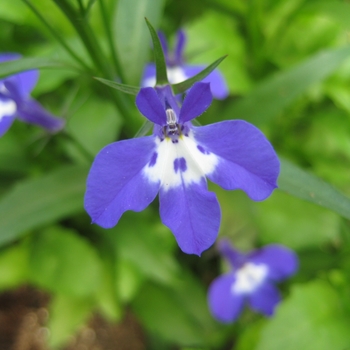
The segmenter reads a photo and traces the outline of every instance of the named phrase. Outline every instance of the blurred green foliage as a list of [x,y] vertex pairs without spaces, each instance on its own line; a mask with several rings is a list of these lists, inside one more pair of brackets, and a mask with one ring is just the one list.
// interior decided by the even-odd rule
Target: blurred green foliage
[[[182,348],[257,350],[304,349],[313,350],[350,348],[350,277],[350,63],[349,30],[350,4],[344,0],[131,0],[32,0],[0,1],[0,52],[20,52],[25,59],[12,64],[0,65],[0,76],[29,67],[42,68],[40,80],[33,94],[47,109],[67,120],[66,131],[50,137],[37,127],[17,122],[0,141],[0,290],[5,291],[26,283],[52,293],[49,322],[51,347],[59,348],[95,310],[116,323],[122,319],[126,308],[131,308],[147,332],[148,347],[153,349]],[[235,118],[245,119],[261,128],[283,159],[279,187],[269,199],[261,203],[252,202],[240,191],[226,192],[211,184],[220,199],[223,215],[220,236],[229,238],[239,249],[248,250],[269,243],[280,243],[296,250],[300,258],[300,270],[293,279],[282,286],[284,298],[274,318],[266,319],[247,310],[236,324],[224,326],[211,319],[206,302],[206,290],[211,280],[226,270],[213,247],[200,257],[188,256],[180,252],[170,231],[161,224],[156,202],[142,213],[127,212],[114,229],[105,230],[91,224],[82,207],[86,176],[92,159],[103,146],[120,139],[133,137],[144,121],[136,109],[133,97],[107,87],[92,77],[116,80],[138,86],[144,64],[152,59],[150,38],[144,18],[163,30],[171,41],[180,26],[188,33],[187,60],[191,63],[210,63],[224,55],[229,55],[219,67],[227,79],[231,95],[224,101],[216,101],[199,121],[204,124]],[[64,13],[62,3],[80,15],[76,18]],[[46,24],[29,8],[28,2],[33,4],[45,19]]]

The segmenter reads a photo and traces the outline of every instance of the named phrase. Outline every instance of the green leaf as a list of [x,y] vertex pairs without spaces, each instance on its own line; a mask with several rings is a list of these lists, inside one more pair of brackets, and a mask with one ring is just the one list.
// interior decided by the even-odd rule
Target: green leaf
[[324,207],[334,211],[345,218],[350,219],[350,199],[339,192],[330,185],[317,177],[301,169],[287,160],[280,158],[281,162],[281,173],[279,177],[278,184],[280,189],[294,196],[308,201]]
[[275,191],[269,199],[261,202],[253,203],[260,234],[259,237],[262,244],[279,243],[287,246],[293,249],[299,249],[307,247],[318,247],[323,244],[331,241],[335,242],[339,237],[341,220],[339,216],[335,213],[326,209],[279,191]]
[[254,349],[259,350],[278,350],[282,349],[287,350],[303,349],[312,350],[347,349],[349,346],[349,322],[344,314],[337,294],[330,286],[320,281],[316,281],[305,285],[295,286],[292,291],[291,296],[278,307],[276,315],[266,325],[262,331],[259,345]]
[[156,85],[160,85],[169,84],[167,76],[167,70],[166,63],[161,43],[159,38],[155,30],[146,17],[146,23],[149,29],[149,31],[151,35],[153,46],[153,50],[156,68]]
[[133,95],[137,95],[140,89],[139,87],[131,86],[130,85],[122,84],[112,81],[106,79],[100,78],[95,77],[94,79],[95,79],[106,85],[125,93]]
[[0,275],[0,289],[1,291],[12,288],[17,287],[24,284],[28,282],[28,267],[27,263],[28,259],[28,250],[27,245],[23,244],[20,244],[3,249],[0,253],[0,268],[2,272]]
[[194,83],[202,80],[212,72],[227,56],[223,56],[214,62],[202,71],[194,76],[180,83],[172,85],[175,94],[183,93],[184,92],[190,88]]
[[1,229],[0,238],[0,246],[8,243],[21,237],[28,231],[39,227],[67,216],[75,214],[83,211],[83,197],[85,190],[85,184],[88,171],[87,167],[72,166],[62,168],[51,173],[34,179],[26,180],[18,184],[2,197],[0,203],[0,225]]
[[49,308],[49,318],[48,327],[50,331],[49,342],[50,348],[55,348],[63,345],[68,342],[70,337],[86,322],[91,313],[94,304],[90,299],[76,298],[68,297],[64,295],[56,295],[51,302]]
[[149,34],[145,27],[144,20],[146,16],[156,29],[161,18],[165,0],[119,0],[116,7],[116,11],[113,22],[114,26],[113,31],[114,31],[117,45],[117,52],[127,80],[126,83],[134,85],[139,85],[142,72],[146,63],[149,62],[148,53],[151,47],[151,42],[149,39]]
[[101,263],[95,249],[75,231],[59,227],[53,227],[33,236],[30,244],[29,261],[30,277],[32,282],[50,291],[74,297],[92,297],[97,290],[101,282]]
[[64,69],[70,68],[76,70],[79,68],[69,65],[61,63],[63,62],[56,61],[52,59],[46,58],[30,58],[28,57],[0,63],[0,79],[5,77],[19,72],[33,69],[46,68],[66,68]]
[[[206,293],[204,289],[194,277],[183,273],[181,281],[169,288],[148,283],[144,286],[132,304],[133,309],[147,330],[158,335],[161,338],[173,344],[185,346],[197,346],[210,345],[213,338],[215,337],[218,326],[210,314],[207,305]],[[216,339],[216,348],[219,348],[218,343],[218,339]]]
[[312,85],[320,82],[335,71],[339,66],[350,54],[350,46],[346,46],[338,49],[325,50],[311,57],[292,68],[278,73],[262,82],[248,95],[227,109],[224,117],[227,119],[244,119],[249,121],[256,125],[261,125],[269,121],[275,117],[280,113],[297,98],[307,91]]

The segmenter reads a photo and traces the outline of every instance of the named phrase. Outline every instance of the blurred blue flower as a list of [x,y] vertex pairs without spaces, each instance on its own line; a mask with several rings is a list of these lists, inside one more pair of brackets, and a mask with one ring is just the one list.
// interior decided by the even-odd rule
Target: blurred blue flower
[[[194,65],[186,64],[184,60],[184,51],[186,40],[186,35],[181,29],[177,33],[177,40],[174,51],[170,51],[168,48],[167,42],[163,33],[158,31],[158,33],[162,46],[166,61],[168,79],[171,84],[179,83],[188,79],[199,73],[206,68],[206,65]],[[219,70],[217,68],[201,81],[210,83],[210,86],[213,97],[217,99],[225,99],[229,94],[228,88],[225,79]],[[151,63],[146,65],[141,82],[141,86],[146,87],[152,87],[156,85],[156,68],[155,64]]]
[[213,281],[209,288],[208,297],[209,308],[213,316],[222,323],[229,323],[235,321],[239,316],[245,304],[248,303],[251,308],[268,316],[272,316],[276,307],[280,300],[280,295],[274,284],[289,277],[295,273],[298,267],[298,259],[296,254],[292,250],[280,245],[269,245],[246,254],[241,253],[231,247],[228,241],[222,240],[218,245],[220,252],[228,261],[232,267],[232,272],[220,276]]
[[[65,123],[63,119],[55,117],[49,113],[37,102],[30,98],[30,93],[36,84],[38,79],[38,70],[32,70],[9,76],[1,80],[0,81],[0,138],[9,129],[16,117],[25,122],[38,125],[44,128],[50,132],[56,132],[62,129]],[[7,53],[3,54],[0,54],[0,62],[19,59],[20,55],[12,53]]]
[[87,180],[87,190],[85,196],[85,208],[91,217],[93,222],[105,228],[113,227],[126,210],[140,211],[146,208],[154,199],[159,191],[160,213],[162,222],[171,229],[181,249],[186,253],[199,255],[213,244],[218,234],[221,214],[219,205],[215,194],[207,190],[206,177],[226,189],[243,189],[252,200],[262,200],[269,196],[276,187],[276,182],[279,172],[279,161],[271,145],[260,131],[249,123],[239,120],[227,121],[200,127],[193,126],[190,121],[205,112],[212,100],[209,84],[198,82],[189,90],[181,109],[169,86],[142,88],[136,98],[137,107],[144,116],[154,123],[153,135],[116,142],[107,146],[99,152],[94,161]]

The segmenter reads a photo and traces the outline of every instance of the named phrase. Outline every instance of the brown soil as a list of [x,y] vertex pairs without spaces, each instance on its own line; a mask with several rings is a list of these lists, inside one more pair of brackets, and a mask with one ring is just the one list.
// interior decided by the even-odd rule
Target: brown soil
[[[50,350],[46,344],[46,340],[50,331],[45,326],[50,316],[47,307],[49,300],[49,295],[30,287],[23,287],[16,290],[0,294],[0,350]],[[62,350],[146,350],[144,335],[142,329],[134,316],[129,311],[120,324],[110,323],[99,315],[94,315],[86,325],[82,327],[79,331]]]

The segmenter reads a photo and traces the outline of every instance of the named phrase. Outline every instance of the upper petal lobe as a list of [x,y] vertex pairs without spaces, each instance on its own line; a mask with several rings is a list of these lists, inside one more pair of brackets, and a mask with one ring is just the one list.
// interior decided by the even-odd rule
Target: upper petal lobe
[[208,175],[209,179],[218,184],[226,190],[241,189],[246,192],[251,199],[256,200],[262,200],[268,197],[277,186],[277,178],[279,174],[279,161],[275,152],[271,145],[259,129],[252,125],[242,120],[235,120],[231,121],[226,121],[201,127],[193,127],[195,140],[210,152],[214,153],[219,159],[219,163],[214,171]]
[[279,245],[268,245],[256,251],[252,252],[249,256],[249,261],[255,264],[265,264],[268,268],[268,279],[275,281],[279,281],[284,279],[290,276],[295,273],[298,267],[298,259],[296,254],[291,250],[283,246]]

